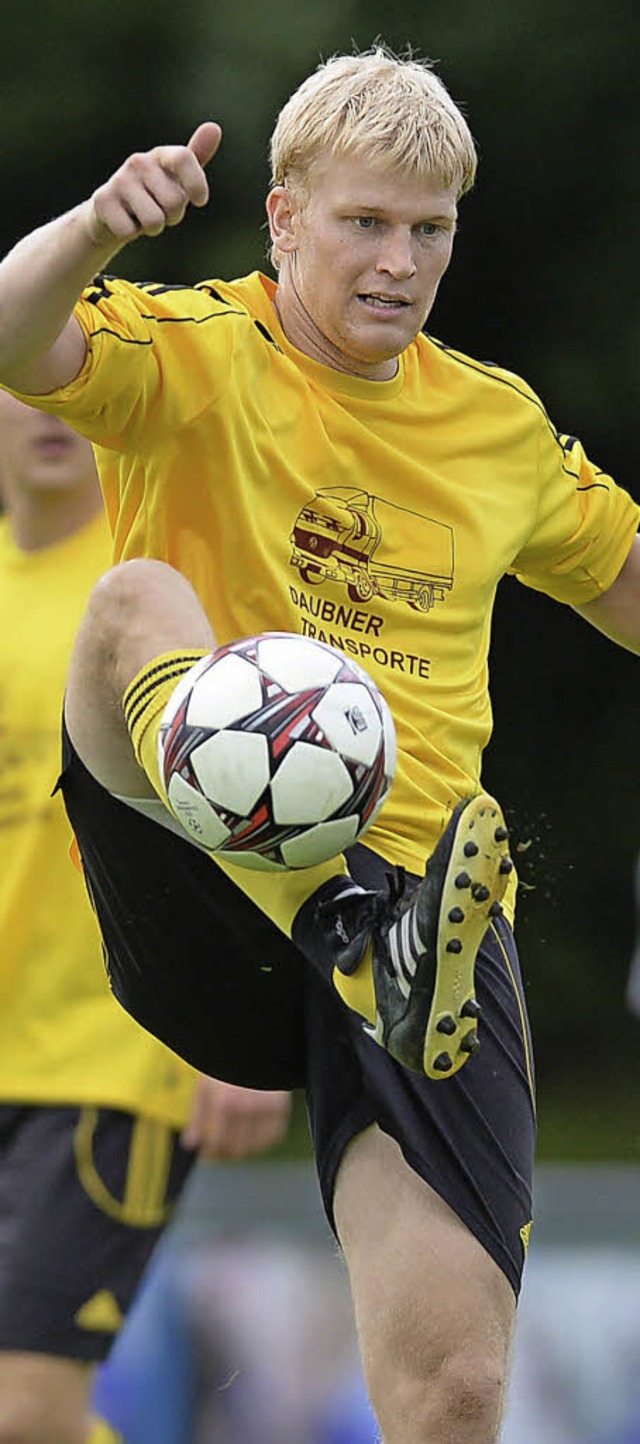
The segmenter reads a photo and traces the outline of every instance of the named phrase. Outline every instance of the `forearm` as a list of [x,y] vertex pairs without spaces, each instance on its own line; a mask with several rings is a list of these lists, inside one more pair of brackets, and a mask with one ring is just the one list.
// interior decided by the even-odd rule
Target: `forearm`
[[181,221],[188,205],[204,206],[209,194],[204,167],[216,152],[222,133],[216,122],[202,122],[186,146],[162,146],[129,157],[114,175],[81,205],[38,230],[16,245],[0,265],[0,384],[34,396],[65,386],[82,368],[86,350],[83,333],[72,311],[84,287],[123,247],[140,235],[156,235]]
[[90,202],[86,202],[35,231],[18,243],[0,264],[0,383],[33,394],[49,391],[71,380],[81,367],[84,357],[84,340],[78,324],[71,319],[74,306],[84,287],[119,251],[123,242],[109,235],[98,242],[92,234],[89,222]]

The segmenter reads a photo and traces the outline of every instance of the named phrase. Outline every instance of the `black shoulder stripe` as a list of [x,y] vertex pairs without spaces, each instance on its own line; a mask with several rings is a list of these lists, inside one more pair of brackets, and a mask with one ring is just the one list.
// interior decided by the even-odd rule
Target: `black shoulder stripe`
[[[200,291],[204,291],[214,299],[231,308],[231,302],[225,299],[216,288],[209,283],[202,282],[195,288]],[[253,323],[262,336],[277,350],[282,351],[264,324],[260,320],[253,319]],[[231,314],[241,314],[243,313],[232,310]]]
[[[230,302],[226,300],[212,287],[205,284],[173,283],[164,283],[153,281],[136,280],[128,283],[136,289],[144,292],[151,296],[158,296],[172,292],[195,292],[204,291],[217,301],[224,305],[230,306]],[[113,282],[117,283],[120,278],[104,273],[99,273],[93,279],[90,286],[86,290],[84,298],[94,304],[98,304],[100,300],[111,294],[113,290]]]
[[231,305],[221,294],[217,289],[210,284],[205,282],[199,282],[194,289],[207,293],[214,299],[225,305]]
[[92,338],[101,334],[111,335],[116,339],[125,345],[146,346],[151,346],[153,343],[151,338],[143,339],[124,336],[111,328],[106,326],[101,326],[90,332]]
[[[230,315],[246,315],[241,311],[228,311],[221,313],[213,312],[203,317],[186,316],[182,317],[157,317],[151,314],[143,314],[140,318],[158,325],[167,324],[183,324],[188,323],[196,325],[200,325],[213,320],[224,318]],[[106,325],[91,331],[91,336],[96,336],[100,334],[107,334],[113,336],[124,344],[143,346],[154,345],[151,337],[145,339],[125,336]]]
[[202,317],[189,315],[181,316],[157,316],[147,313],[141,313],[141,318],[157,325],[180,324],[190,323],[197,325],[201,325],[213,320],[224,319],[232,315],[247,316],[244,311],[230,308],[221,312],[213,311]]
[[[514,392],[527,402],[537,408],[543,417],[555,441],[565,456],[569,448],[576,444],[577,438],[562,437],[553,424],[544,406],[539,398],[522,389],[513,381],[493,371],[498,363],[479,363],[455,353],[446,345],[432,336],[425,332],[428,340],[445,354],[455,363],[482,375],[487,367],[492,373],[488,379],[506,387]],[[568,475],[576,477],[576,473],[563,466]]]
[[[579,442],[577,437],[556,433],[556,438],[563,452],[565,460],[561,469],[579,483],[581,474],[573,469],[567,463],[573,449]],[[598,487],[607,491],[610,490],[609,479],[602,469],[597,469],[594,474],[599,477],[607,477],[603,481],[577,486],[576,491],[587,491]]]
[[137,281],[132,283],[136,288],[144,291],[151,295],[159,295],[176,291],[194,291],[196,287],[187,283],[161,283],[145,281]]
[[[226,308],[221,312],[216,311],[202,317],[190,315],[178,316],[157,316],[147,313],[141,313],[141,319],[158,324],[203,324],[207,321],[233,315],[245,316],[249,319],[248,313],[236,308],[211,285],[203,282],[193,286],[178,283],[168,284],[153,282],[138,281],[130,284],[151,296],[158,296],[171,292],[203,292]],[[116,278],[101,274],[94,278],[92,289],[85,292],[85,299],[96,306],[111,293],[112,288],[109,283]],[[277,350],[281,350],[263,323],[255,319],[253,324],[267,342]],[[91,334],[97,334],[101,332],[117,336],[120,334],[103,326]],[[131,339],[120,335],[119,339],[126,341]],[[141,341],[133,344],[150,344],[147,342]]]
[[488,369],[493,373],[489,379],[513,391],[540,411],[562,449],[558,434],[549,417],[541,401],[527,391],[521,389],[515,382],[497,373],[497,363],[476,362],[471,358],[464,357],[450,349],[446,344],[429,335],[428,340],[450,358],[453,362],[481,375]]
[[115,278],[99,272],[93,279],[90,286],[85,289],[84,299],[93,305],[97,305],[111,293],[111,287],[109,283]]
[[254,324],[256,328],[266,341],[273,346],[279,353],[281,349],[262,322],[254,319]]

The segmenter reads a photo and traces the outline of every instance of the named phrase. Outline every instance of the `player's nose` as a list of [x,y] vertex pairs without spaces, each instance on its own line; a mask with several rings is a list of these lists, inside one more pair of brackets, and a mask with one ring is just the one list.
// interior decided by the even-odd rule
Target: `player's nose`
[[408,279],[416,273],[416,266],[413,248],[413,239],[409,228],[397,227],[388,231],[381,244],[376,270],[380,272],[385,272],[397,279]]

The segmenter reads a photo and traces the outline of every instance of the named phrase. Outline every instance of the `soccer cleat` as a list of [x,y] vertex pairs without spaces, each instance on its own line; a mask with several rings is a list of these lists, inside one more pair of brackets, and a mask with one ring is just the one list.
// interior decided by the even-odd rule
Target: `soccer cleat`
[[376,1005],[376,1025],[364,1025],[368,1034],[402,1064],[435,1080],[453,1076],[479,1047],[478,1022],[481,1011],[474,992],[474,970],[478,950],[487,927],[502,911],[501,899],[514,866],[508,854],[508,833],[500,807],[487,793],[459,802],[427,865],[424,879],[410,890],[405,888],[403,869],[397,869],[388,894],[364,890],[349,877],[332,878],[305,902],[293,922],[293,943],[330,979],[336,969],[348,976],[358,969],[370,952]]
[[490,921],[502,911],[501,902],[513,865],[508,853],[508,833],[499,805],[486,793],[459,803],[428,864],[424,878],[408,900],[402,900],[372,929],[373,973],[377,1012],[376,1025],[365,1030],[401,1063],[436,1080],[453,1076],[479,1047],[478,1031],[480,1009],[474,994],[474,968],[479,947]]

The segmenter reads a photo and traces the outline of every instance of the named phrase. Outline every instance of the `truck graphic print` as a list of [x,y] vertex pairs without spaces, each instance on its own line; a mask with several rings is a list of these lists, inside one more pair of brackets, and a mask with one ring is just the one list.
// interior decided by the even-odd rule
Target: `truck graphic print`
[[376,596],[408,604],[418,610],[426,612],[452,588],[454,579],[454,541],[451,527],[395,505],[358,488],[336,487],[320,489],[297,516],[290,539],[292,544],[291,565],[298,568],[303,581],[312,585],[328,580],[344,584],[352,602],[365,602]]

